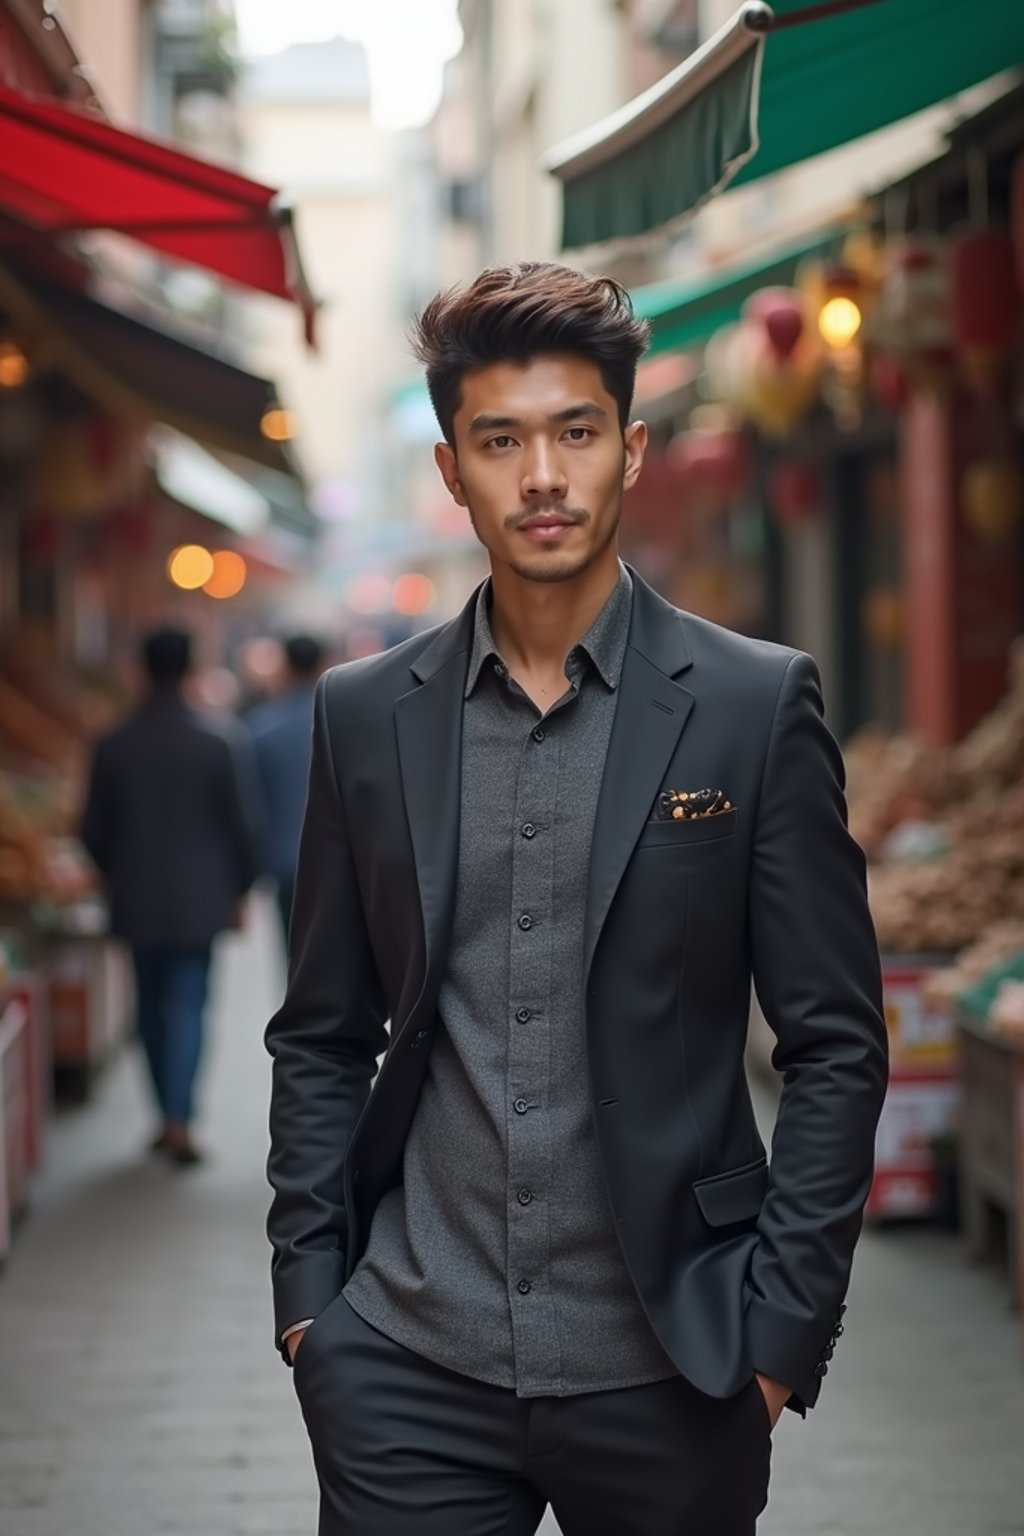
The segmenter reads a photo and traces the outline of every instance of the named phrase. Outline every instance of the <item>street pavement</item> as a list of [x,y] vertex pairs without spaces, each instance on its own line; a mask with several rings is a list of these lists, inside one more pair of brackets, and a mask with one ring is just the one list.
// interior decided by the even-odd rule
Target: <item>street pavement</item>
[[[48,1170],[0,1282],[0,1536],[313,1536],[315,1500],[310,1456],[287,1374],[272,1350],[263,1176],[268,1070],[260,1036],[281,987],[282,961],[269,903],[257,902],[246,935],[227,941],[216,970],[204,1130],[211,1163],[193,1174],[174,1174],[142,1152],[151,1131],[135,1053],[129,1052],[106,1074],[88,1107],[62,1115],[52,1135]],[[953,1238],[910,1227],[867,1233],[859,1250],[846,1324],[819,1407],[804,1424],[788,1413],[776,1433],[772,1497],[758,1536],[1024,1536],[1024,1347],[1000,1277],[968,1266]],[[542,1536],[558,1536],[550,1514]]]

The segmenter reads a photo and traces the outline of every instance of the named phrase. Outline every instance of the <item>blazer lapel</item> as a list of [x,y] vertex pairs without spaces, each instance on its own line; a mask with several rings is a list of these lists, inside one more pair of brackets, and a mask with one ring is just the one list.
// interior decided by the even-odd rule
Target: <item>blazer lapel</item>
[[462,712],[473,601],[460,617],[444,629],[412,667],[420,683],[395,702],[396,733],[404,797],[413,850],[424,931],[425,971],[420,993],[402,1023],[403,1028],[440,987],[451,931],[458,860],[461,781]]
[[672,679],[691,664],[681,616],[633,573],[634,600],[630,634],[594,825],[584,928],[584,977],[586,982],[605,920],[629,860],[653,806],[668,765],[693,706],[693,695]]

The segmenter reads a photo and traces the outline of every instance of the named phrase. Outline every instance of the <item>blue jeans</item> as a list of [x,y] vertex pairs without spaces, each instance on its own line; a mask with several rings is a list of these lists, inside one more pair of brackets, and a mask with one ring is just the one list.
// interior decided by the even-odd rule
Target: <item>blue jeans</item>
[[207,946],[187,949],[155,946],[135,947],[133,953],[136,980],[138,1032],[145,1052],[159,1110],[167,1123],[189,1124],[193,1113],[193,1088],[201,1054],[203,1039],[203,1016],[207,996],[211,949]]

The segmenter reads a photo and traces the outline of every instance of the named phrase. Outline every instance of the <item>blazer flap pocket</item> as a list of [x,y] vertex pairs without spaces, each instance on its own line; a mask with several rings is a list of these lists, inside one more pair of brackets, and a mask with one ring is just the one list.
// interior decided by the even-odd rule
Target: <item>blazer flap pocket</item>
[[694,843],[721,839],[734,834],[737,828],[738,810],[734,807],[729,810],[705,817],[699,817],[687,820],[652,820],[647,822],[639,840],[639,846],[688,846]]
[[769,1177],[767,1158],[763,1157],[755,1162],[734,1170],[695,1181],[692,1187],[698,1205],[705,1220],[712,1226],[723,1226],[755,1219],[759,1215],[768,1189]]

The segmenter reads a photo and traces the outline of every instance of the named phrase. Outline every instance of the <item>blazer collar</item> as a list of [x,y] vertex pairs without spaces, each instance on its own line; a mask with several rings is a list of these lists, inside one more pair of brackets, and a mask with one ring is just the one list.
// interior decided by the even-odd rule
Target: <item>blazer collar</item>
[[[638,652],[667,677],[676,677],[693,664],[686,631],[686,616],[666,601],[630,567],[626,566],[633,581],[633,598],[628,645]],[[472,646],[477,604],[482,582],[473,592],[461,612],[436,630],[424,649],[411,664],[411,672],[424,684],[457,657],[464,656],[466,667]]]

